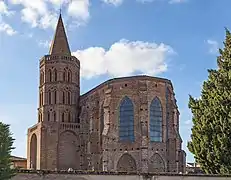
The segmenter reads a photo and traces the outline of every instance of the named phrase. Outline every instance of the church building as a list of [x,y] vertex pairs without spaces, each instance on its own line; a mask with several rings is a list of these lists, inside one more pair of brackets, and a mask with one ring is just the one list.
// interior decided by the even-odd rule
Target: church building
[[61,15],[60,15],[57,25],[53,41],[48,55],[42,57],[39,64],[40,68],[39,98],[38,117],[36,124],[28,129],[27,156],[27,168],[54,170],[66,170],[70,168],[77,170],[104,171],[117,172],[165,172],[184,173],[186,164],[186,154],[182,148],[182,140],[179,133],[179,113],[171,81],[167,79],[148,76],[135,76],[111,79],[97,86],[84,94],[80,95],[80,62],[77,57],[72,56]]

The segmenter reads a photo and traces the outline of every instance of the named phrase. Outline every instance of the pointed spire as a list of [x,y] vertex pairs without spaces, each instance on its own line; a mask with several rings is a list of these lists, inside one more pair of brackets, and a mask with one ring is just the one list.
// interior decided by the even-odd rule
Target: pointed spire
[[61,12],[60,14],[56,28],[54,38],[51,45],[49,53],[51,55],[67,55],[71,56],[71,54],[67,38],[65,31],[64,25],[62,19]]

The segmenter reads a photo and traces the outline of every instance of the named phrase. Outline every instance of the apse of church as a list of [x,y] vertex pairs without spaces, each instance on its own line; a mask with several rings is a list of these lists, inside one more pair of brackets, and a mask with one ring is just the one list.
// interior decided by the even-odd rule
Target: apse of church
[[40,74],[39,97],[38,119],[36,124],[28,130],[27,157],[27,167],[35,169],[64,170],[71,168],[77,170],[112,171],[151,172],[185,172],[185,159],[186,155],[182,148],[182,140],[179,133],[179,113],[175,98],[171,81],[166,79],[147,76],[135,76],[111,79],[103,83],[86,93],[80,96],[80,86],[79,82],[80,68],[80,61],[71,54],[61,15],[60,15],[56,29],[54,38],[48,55],[45,55],[40,61]]

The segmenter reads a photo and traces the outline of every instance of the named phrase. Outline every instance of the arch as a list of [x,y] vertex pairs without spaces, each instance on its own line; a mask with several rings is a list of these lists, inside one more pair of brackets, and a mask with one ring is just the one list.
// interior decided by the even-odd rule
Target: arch
[[57,81],[57,71],[58,70],[54,69],[54,81]]
[[72,113],[68,112],[68,122],[71,122],[71,114]]
[[135,138],[134,137],[134,109],[133,104],[131,98],[130,100],[127,96],[123,98],[120,105],[119,123],[119,140],[121,141],[125,141],[134,142]]
[[54,90],[54,104],[58,103],[57,102],[57,92],[58,91]]
[[63,112],[61,116],[61,119],[63,123],[65,120],[65,113]]
[[30,168],[35,169],[37,169],[37,138],[36,134],[34,134],[31,136],[30,145]]
[[53,114],[54,122],[56,122],[56,112],[54,110]]
[[67,77],[67,81],[70,82],[72,81],[72,74],[71,70],[68,70],[68,71],[67,75],[68,73]]
[[64,69],[63,76],[63,81],[66,81],[66,69]]
[[71,102],[71,92],[68,91],[67,94],[67,104],[69,104],[70,106]]
[[50,121],[50,112],[48,110],[47,117],[48,119],[46,120]]
[[52,104],[52,99],[51,101],[52,97],[51,91],[48,91],[48,103],[49,105]]
[[135,160],[130,154],[126,153],[122,155],[119,160],[117,164],[117,171],[133,172],[137,171],[136,170],[136,162]]
[[162,142],[162,112],[162,108],[161,103],[158,97],[155,97],[152,101],[150,107],[150,119],[149,123],[150,135],[150,141],[153,142]]
[[64,131],[64,132],[60,134],[58,149],[58,159],[59,169],[62,170],[66,170],[70,168],[74,169],[75,170],[79,169],[80,161],[80,152],[76,150],[79,145],[79,139],[74,132],[70,131]]
[[65,104],[65,90],[64,92],[63,90],[62,95],[63,104]]
[[50,68],[48,71],[48,76],[49,82],[52,82],[52,72]]
[[165,165],[164,161],[161,156],[157,153],[156,153],[149,159],[148,168],[148,172],[165,172]]

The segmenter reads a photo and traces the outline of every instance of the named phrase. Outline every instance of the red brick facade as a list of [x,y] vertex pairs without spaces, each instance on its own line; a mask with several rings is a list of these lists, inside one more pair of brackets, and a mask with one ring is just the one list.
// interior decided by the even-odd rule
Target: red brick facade
[[[161,172],[185,172],[185,152],[181,149],[182,142],[179,132],[179,113],[177,107],[172,85],[170,81],[166,79],[144,76],[137,76],[112,79],[100,85],[86,93],[80,96],[79,73],[80,75],[80,62],[76,57],[72,56],[67,42],[64,27],[60,16],[50,54],[42,58],[40,62],[40,84],[39,91],[40,95],[38,113],[38,123],[34,126],[28,129],[28,151],[27,164],[28,168],[45,169],[66,169],[71,168],[79,170],[118,171]],[[121,142],[119,138],[119,132],[120,104],[124,97],[128,97],[131,101],[133,105],[134,128],[134,142]],[[157,97],[160,100],[162,114],[161,141],[155,142],[150,142],[150,108],[152,100]]]

